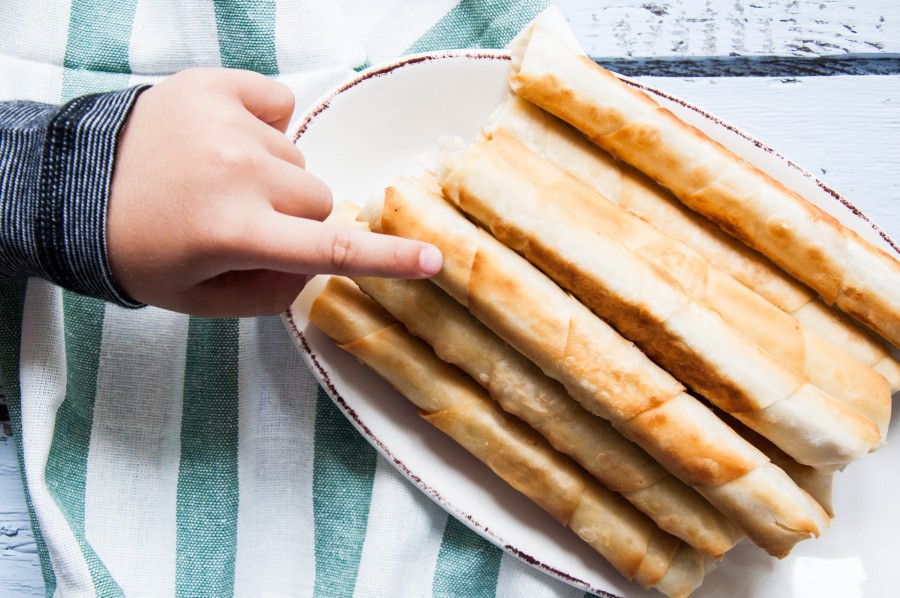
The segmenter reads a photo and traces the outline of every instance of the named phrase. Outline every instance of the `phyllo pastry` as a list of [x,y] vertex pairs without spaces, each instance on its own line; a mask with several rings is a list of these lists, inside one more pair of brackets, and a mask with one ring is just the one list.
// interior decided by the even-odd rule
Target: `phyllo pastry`
[[347,279],[333,276],[312,304],[310,321],[335,340],[339,346],[373,369],[420,409],[422,416],[491,468],[498,476],[532,500],[562,524],[570,528],[626,577],[646,588],[654,588],[671,597],[686,597],[699,585],[712,563],[689,546],[659,529],[651,520],[620,496],[594,480],[569,458],[553,449],[542,436],[502,409],[487,394],[485,390],[459,369],[439,359],[426,343],[415,337]]
[[469,221],[429,183],[404,177],[368,203],[361,214],[372,230],[427,241],[439,246],[444,256],[444,268],[432,280],[496,334],[530,360],[548,376],[560,382],[585,409],[610,421],[621,433],[638,444],[671,473],[706,497],[717,509],[741,527],[752,540],[775,556],[785,556],[797,542],[819,534],[828,526],[829,517],[813,499],[761,453],[732,430],[699,401],[685,392],[682,384],[524,258]]
[[[882,374],[895,392],[900,389],[900,365],[883,341],[839,310],[824,304],[813,291],[790,276],[765,257],[727,234],[707,219],[685,207],[666,189],[633,167],[616,160],[573,127],[517,95],[512,95],[494,112],[482,132],[482,138],[506,137],[517,141],[552,164],[583,182],[599,194],[645,222],[707,261],[710,267],[740,283],[795,319],[796,323],[768,312],[769,325],[753,326],[748,319],[742,332],[768,336],[784,355],[789,355],[795,363],[805,360],[804,372],[843,381],[852,392],[860,376],[840,374],[833,368],[842,368],[842,359],[833,354],[835,348]],[[712,272],[705,277],[681,278],[685,282],[706,282],[712,290],[725,284],[722,290],[734,297],[734,285]],[[727,308],[718,311],[724,316],[741,317],[741,311]],[[686,259],[685,252],[679,251],[669,258]],[[660,246],[657,242],[649,240],[650,248]]]
[[619,80],[615,75],[579,54],[539,25],[533,27],[516,43],[509,83],[517,94],[575,126],[594,143],[668,188],[683,204],[706,217],[740,241],[761,252],[781,268],[817,292],[827,305],[833,304],[895,345],[900,347],[900,261],[875,246],[817,206],[800,196],[662,107],[642,91]]
[[[829,367],[806,372],[806,335],[794,336],[795,346],[782,345],[778,326],[798,330],[800,323],[712,267],[699,256],[618,207],[586,185],[507,137],[497,136],[448,153],[437,177],[445,195],[509,247],[518,251],[685,384],[766,437],[799,462],[816,467],[836,469],[861,458],[882,444],[890,418],[890,388],[883,376],[849,356]],[[829,355],[842,353],[832,346]],[[821,350],[824,341],[811,346]],[[840,400],[828,393],[839,392]]]

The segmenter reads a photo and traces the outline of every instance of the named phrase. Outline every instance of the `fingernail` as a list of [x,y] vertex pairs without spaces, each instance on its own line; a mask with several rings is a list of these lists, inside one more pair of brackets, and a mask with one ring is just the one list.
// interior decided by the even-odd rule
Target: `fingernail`
[[425,275],[431,276],[437,273],[441,270],[443,263],[443,257],[441,253],[436,247],[431,246],[427,246],[421,250],[419,256],[419,264],[420,268]]

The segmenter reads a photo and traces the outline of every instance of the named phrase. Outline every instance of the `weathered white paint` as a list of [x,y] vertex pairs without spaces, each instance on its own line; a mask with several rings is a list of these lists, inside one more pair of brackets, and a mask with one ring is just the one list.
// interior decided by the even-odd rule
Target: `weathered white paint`
[[43,596],[44,587],[37,555],[37,551],[28,516],[13,438],[0,435],[0,593],[9,596]]
[[597,57],[729,56],[733,53],[743,55],[801,56],[840,55],[850,53],[900,53],[900,12],[896,0],[876,0],[864,2],[849,2],[838,0],[733,0],[729,2],[715,2],[711,0],[621,0],[610,2],[592,2],[588,0],[556,0],[589,56]]
[[[896,240],[900,241],[900,183],[894,174],[900,161],[900,76],[809,77],[794,79],[738,78],[707,79],[645,78],[648,83],[667,90],[702,107],[758,137],[821,178],[862,209]],[[737,0],[726,4],[703,0],[622,0],[601,6],[588,0],[560,0],[558,4],[589,55],[604,57],[726,56],[730,54],[790,56],[840,55],[847,53],[883,54],[900,52],[900,6],[893,0],[854,4],[832,0],[757,1]],[[41,596],[43,588],[35,545],[28,520],[13,440],[0,436],[0,594],[11,596]]]

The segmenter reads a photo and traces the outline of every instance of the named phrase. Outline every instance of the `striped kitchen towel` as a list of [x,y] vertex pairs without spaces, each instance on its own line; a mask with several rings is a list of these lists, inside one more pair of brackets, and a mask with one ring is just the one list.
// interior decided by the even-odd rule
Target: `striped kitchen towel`
[[[0,280],[0,367],[48,595],[151,596],[579,596],[583,594],[505,554],[453,519],[408,483],[355,432],[308,372],[278,318],[201,319],[150,308],[129,310],[64,291],[42,280]],[[155,81],[185,67],[218,65],[256,70],[284,81],[296,92],[298,113],[318,96],[359,69],[410,52],[459,47],[501,47],[548,6],[541,0],[322,1],[308,0],[25,0],[4,2],[0,15],[0,100],[29,99],[55,103],[88,93]]]

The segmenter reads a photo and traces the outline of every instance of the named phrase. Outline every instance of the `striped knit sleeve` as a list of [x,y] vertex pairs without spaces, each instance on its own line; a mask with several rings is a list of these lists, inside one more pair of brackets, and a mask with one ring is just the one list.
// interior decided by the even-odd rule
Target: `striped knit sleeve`
[[119,289],[112,276],[107,256],[106,216],[115,156],[120,134],[136,98],[147,87],[135,87],[124,91],[82,96],[60,107],[24,101],[0,103],[0,276],[40,276],[72,291],[105,299],[124,306],[140,307]]

